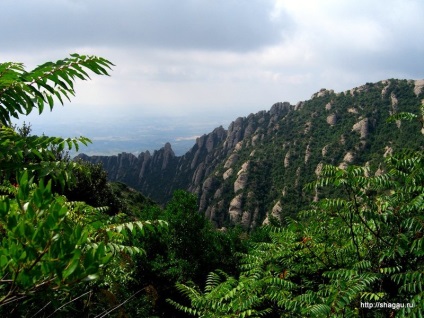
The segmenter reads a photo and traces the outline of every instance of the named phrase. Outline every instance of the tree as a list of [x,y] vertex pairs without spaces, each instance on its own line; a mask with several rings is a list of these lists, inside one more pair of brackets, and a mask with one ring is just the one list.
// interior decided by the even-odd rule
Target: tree
[[[204,294],[190,284],[177,284],[178,289],[189,298],[191,306],[185,306],[171,300],[171,304],[184,312],[201,317],[215,316],[226,317],[239,317],[273,315],[280,317],[422,317],[424,313],[424,216],[424,151],[411,151],[405,150],[384,159],[385,173],[375,175],[366,167],[350,166],[344,169],[329,165],[325,166],[317,181],[307,186],[309,190],[328,188],[338,189],[337,196],[328,197],[310,205],[310,209],[302,212],[297,220],[289,219],[285,228],[269,228],[269,240],[252,245],[248,253],[240,255],[242,272],[238,279],[224,276],[224,280],[216,274],[209,275]],[[399,114],[393,119],[422,119],[413,114]],[[386,304],[386,308],[369,308],[377,302]]]
[[55,160],[57,152],[61,152],[66,148],[79,150],[79,143],[86,144],[91,141],[85,137],[75,138],[69,138],[28,136],[17,134],[11,126],[11,117],[17,118],[21,115],[26,115],[37,109],[40,114],[45,110],[46,104],[52,111],[55,97],[63,104],[64,98],[68,99],[75,94],[74,89],[74,80],[79,79],[84,80],[89,79],[88,70],[100,75],[108,75],[107,71],[114,64],[103,58],[92,56],[83,56],[72,53],[71,57],[55,62],[48,62],[37,67],[31,71],[26,71],[22,63],[9,62],[0,64],[0,137],[1,141],[0,150],[1,176],[7,179],[14,175],[17,171],[28,170],[42,177],[49,175],[56,178],[63,184],[69,180],[70,163],[63,162]]
[[109,208],[108,213],[112,215],[117,214],[122,211],[124,205],[123,204],[114,193],[112,188],[107,179],[107,174],[100,163],[94,164],[80,160],[77,160],[77,169],[73,169],[73,174],[75,178],[75,182],[68,188],[63,190],[64,195],[70,200],[83,201],[88,204],[95,207],[101,207],[106,206]]
[[149,213],[155,213],[154,218],[159,218],[167,221],[168,225],[167,231],[155,236],[145,236],[140,244],[146,251],[146,256],[141,256],[138,263],[136,278],[139,282],[133,289],[146,288],[146,296],[150,299],[151,307],[149,313],[139,317],[149,317],[154,316],[167,317],[182,316],[179,312],[175,313],[175,309],[165,301],[168,297],[179,300],[179,292],[175,288],[174,283],[186,284],[190,281],[200,285],[211,271],[220,268],[230,273],[237,272],[235,252],[246,251],[246,244],[240,228],[223,231],[217,231],[203,215],[199,213],[196,196],[183,190],[177,190],[164,209],[151,209]]
[[91,71],[99,75],[108,75],[108,70],[114,65],[109,61],[100,57],[71,54],[71,57],[55,62],[48,62],[37,67],[34,70],[27,72],[22,63],[9,62],[0,64],[0,99],[1,103],[0,112],[0,122],[4,125],[10,125],[11,116],[17,118],[21,115],[26,115],[37,108],[40,115],[47,104],[52,111],[55,97],[63,104],[63,98],[70,100],[70,96],[75,94],[73,86],[75,79],[86,80],[90,78],[87,71]]
[[[53,191],[52,180],[58,181],[64,187],[71,184],[74,169],[78,168],[78,163],[62,160],[56,155],[66,149],[78,148],[80,143],[86,144],[90,141],[86,137],[68,138],[31,136],[24,130],[16,132],[9,120],[37,109],[41,115],[47,105],[53,110],[55,98],[62,102],[74,94],[73,84],[76,79],[89,79],[88,70],[100,75],[107,75],[112,63],[100,57],[72,54],[70,58],[44,64],[27,73],[21,63],[0,63],[0,180],[1,184],[0,209],[0,313],[11,315],[25,315],[38,313],[44,310],[54,310],[53,314],[88,293],[74,297],[75,286],[85,285],[101,276],[105,283],[121,278],[119,271],[120,261],[135,253],[144,253],[142,249],[127,243],[129,238],[150,229],[163,226],[164,222],[129,220],[121,214],[111,217],[104,214],[105,208],[94,208],[82,202],[73,202]],[[70,298],[64,306],[60,302]],[[110,313],[116,308],[105,310]]]

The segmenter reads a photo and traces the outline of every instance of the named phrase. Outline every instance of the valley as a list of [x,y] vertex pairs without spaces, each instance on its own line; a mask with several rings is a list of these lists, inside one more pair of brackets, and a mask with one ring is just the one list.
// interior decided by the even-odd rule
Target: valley
[[142,152],[137,155],[126,152],[113,156],[87,156],[82,154],[78,157],[93,163],[101,163],[107,172],[110,180],[124,182],[159,203],[165,204],[175,190],[182,189],[192,192],[198,197],[199,210],[219,228],[240,224],[246,229],[252,229],[260,225],[269,223],[271,218],[279,223],[287,216],[292,216],[311,202],[321,198],[320,192],[310,193],[304,192],[304,186],[318,177],[324,163],[343,167],[350,165],[367,165],[373,174],[381,173],[384,169],[376,159],[402,148],[421,149],[423,135],[410,138],[414,131],[419,131],[418,123],[414,125],[402,125],[398,122],[386,123],[388,116],[401,112],[417,112],[423,98],[423,81],[391,80],[369,83],[344,92],[323,89],[313,94],[311,99],[292,105],[288,102],[275,104],[268,110],[235,119],[226,129],[220,126],[196,139],[196,143],[183,155],[176,155],[170,142],[159,150]]

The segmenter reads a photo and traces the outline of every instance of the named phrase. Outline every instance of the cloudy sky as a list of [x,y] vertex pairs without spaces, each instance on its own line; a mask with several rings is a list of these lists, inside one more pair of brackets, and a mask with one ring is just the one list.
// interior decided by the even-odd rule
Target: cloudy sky
[[[274,102],[288,101],[293,104],[307,99],[322,87],[342,91],[367,83],[390,78],[423,79],[424,69],[424,0],[167,0],[1,0],[0,5],[0,27],[2,31],[0,51],[0,61],[23,62],[29,69],[48,60],[58,60],[73,52],[103,56],[116,64],[110,77],[92,77],[93,81],[81,83],[76,86],[77,97],[56,116],[83,116],[95,119],[99,116],[114,118],[128,114],[151,116],[173,116],[204,119],[213,116],[229,120],[271,107]],[[46,126],[50,117],[44,116]]]

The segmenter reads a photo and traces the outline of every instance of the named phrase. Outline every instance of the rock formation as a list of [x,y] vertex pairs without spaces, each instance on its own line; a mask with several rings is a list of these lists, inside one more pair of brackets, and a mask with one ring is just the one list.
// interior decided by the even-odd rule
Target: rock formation
[[[377,83],[366,84],[348,91],[336,94],[331,90],[323,89],[313,95],[311,100],[299,102],[294,106],[286,102],[274,104],[269,110],[238,118],[229,125],[228,129],[220,127],[198,138],[192,148],[182,156],[175,156],[170,144],[166,143],[163,148],[153,152],[143,152],[136,156],[126,152],[115,156],[94,156],[78,155],[82,159],[103,165],[110,179],[123,182],[139,190],[145,195],[165,205],[175,189],[183,189],[193,192],[198,196],[199,210],[218,227],[227,227],[233,224],[239,224],[248,229],[270,221],[270,217],[278,219],[282,214],[289,216],[304,208],[306,203],[319,198],[320,192],[308,193],[303,189],[304,184],[314,180],[321,172],[324,164],[339,165],[343,168],[350,164],[366,164],[372,167],[376,152],[388,155],[406,143],[420,147],[424,144],[419,133],[413,139],[405,135],[407,130],[397,129],[394,123],[386,124],[387,117],[394,112],[413,111],[423,100],[424,81],[387,80]],[[406,103],[402,96],[410,96]]]

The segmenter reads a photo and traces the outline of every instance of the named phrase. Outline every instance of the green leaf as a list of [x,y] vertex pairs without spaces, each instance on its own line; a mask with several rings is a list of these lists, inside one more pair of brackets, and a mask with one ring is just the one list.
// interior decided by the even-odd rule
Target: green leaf
[[24,250],[21,254],[19,258],[19,262],[20,261],[26,260],[25,259],[27,256],[27,252]]
[[80,262],[81,250],[77,249],[74,252],[73,257],[67,266],[64,270],[62,275],[63,279],[65,279],[71,275],[77,268]]
[[9,260],[6,255],[4,255],[4,254],[0,256],[0,267],[3,268],[8,265],[9,261]]
[[127,223],[126,225],[128,229],[132,232],[134,227],[132,223]]

